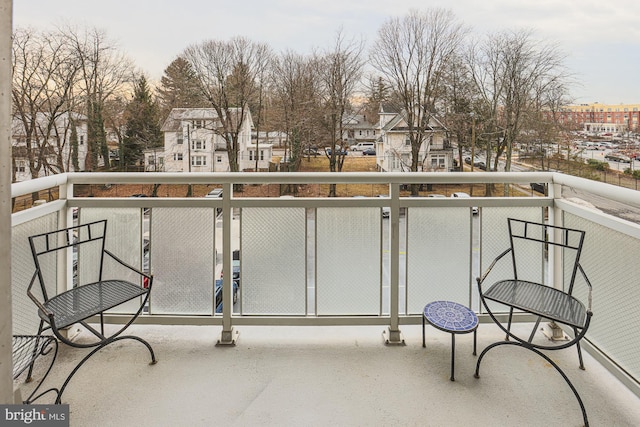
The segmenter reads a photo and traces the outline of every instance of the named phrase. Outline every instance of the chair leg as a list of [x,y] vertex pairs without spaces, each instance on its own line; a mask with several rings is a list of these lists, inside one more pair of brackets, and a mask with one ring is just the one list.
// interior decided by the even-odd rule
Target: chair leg
[[473,348],[473,354],[474,356],[477,355],[477,350],[476,352],[477,346],[477,327],[473,332],[474,339]]
[[84,357],[76,366],[68,376],[59,391],[57,399],[55,403],[60,404],[63,393],[71,379],[89,358],[102,349],[112,343],[121,340],[128,339],[132,339],[138,341],[146,346],[150,353],[151,357],[151,362],[148,364],[152,365],[157,363],[157,359],[155,358],[155,354],[152,348],[148,342],[140,337],[127,335],[128,336],[119,336],[113,339],[106,342],[95,348]]
[[582,414],[585,427],[589,426],[586,410],[581,398],[576,389],[562,369],[551,359],[545,354],[530,345],[519,342],[507,341],[500,341],[492,344],[486,347],[481,353],[476,364],[476,370],[474,376],[476,378],[480,378],[479,372],[481,361],[489,350],[498,346],[507,345],[513,345],[527,349],[537,354],[548,362],[562,377],[573,393],[579,404]]
[[451,374],[450,379],[451,381],[455,381],[454,375],[455,367],[455,333],[451,333],[452,340],[451,359]]
[[[32,375],[34,363],[32,362],[29,367],[28,373],[25,382],[29,383],[30,382],[32,381]],[[42,320],[41,319],[37,335],[39,337],[41,337],[42,331],[43,331],[44,321]],[[34,354],[32,358],[33,362],[36,359],[35,354],[37,352],[37,348],[38,346],[36,342],[36,345],[34,349]],[[56,346],[56,355],[57,353],[57,344]]]
[[536,332],[538,329],[539,325],[541,321],[541,317],[539,315],[529,337],[528,342],[530,343],[532,342]]
[[[59,395],[59,390],[56,388],[50,388],[42,392],[37,395],[36,394],[48,376],[52,368],[57,356],[58,346],[58,341],[54,338],[49,338],[49,340],[42,349],[41,354],[44,356],[52,353],[48,368],[40,381],[40,383],[32,392],[27,399],[22,402],[26,404],[30,404],[38,399],[44,395],[52,391]],[[35,361],[31,365],[30,369],[32,368]]]
[[509,341],[510,336],[509,335],[512,322],[513,311],[513,307],[511,307],[509,313],[507,328],[507,333],[505,339],[507,341]]
[[[578,354],[579,362],[579,367],[581,370],[585,370],[581,349],[580,343],[579,340],[576,344]],[[573,328],[574,332],[574,336],[578,336],[578,332],[576,328]]]

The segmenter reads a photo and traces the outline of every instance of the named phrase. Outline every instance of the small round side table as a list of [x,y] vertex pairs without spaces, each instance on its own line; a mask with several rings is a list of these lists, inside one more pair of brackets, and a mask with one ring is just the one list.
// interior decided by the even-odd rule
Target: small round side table
[[461,304],[451,301],[435,301],[428,304],[424,307],[422,322],[422,346],[426,348],[425,339],[425,327],[427,322],[434,327],[443,331],[451,333],[452,340],[451,361],[451,375],[450,380],[455,381],[454,375],[455,363],[455,335],[473,332],[474,336],[473,355],[476,355],[476,348],[478,319],[475,313],[467,307]]

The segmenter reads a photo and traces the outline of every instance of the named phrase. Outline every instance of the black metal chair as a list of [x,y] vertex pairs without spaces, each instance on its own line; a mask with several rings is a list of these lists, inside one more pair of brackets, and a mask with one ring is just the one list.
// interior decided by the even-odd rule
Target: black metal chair
[[[484,307],[491,318],[506,334],[505,340],[494,343],[484,349],[478,359],[474,377],[479,378],[480,365],[486,353],[493,348],[503,345],[514,345],[528,349],[542,357],[560,373],[578,400],[585,424],[588,426],[587,414],[582,401],[577,391],[562,369],[541,350],[557,350],[576,345],[579,361],[579,368],[585,370],[580,347],[580,340],[586,335],[592,315],[591,305],[592,295],[592,286],[579,261],[586,232],[580,230],[509,218],[508,222],[510,247],[496,257],[485,272],[477,280],[480,298]],[[539,246],[540,262],[550,246],[561,250],[566,279],[562,290],[556,287],[537,282],[519,279],[518,265],[536,263],[530,257],[522,260],[526,247],[532,245]],[[560,343],[542,343],[532,341],[542,319],[547,319],[556,324],[563,325],[573,331],[573,337]],[[485,289],[483,283],[498,261],[508,254],[512,257],[513,277],[498,281]],[[537,316],[533,329],[528,337],[519,337],[511,331],[514,309]],[[579,271],[587,287],[587,307],[573,295],[574,288]],[[509,315],[505,325],[494,312],[498,307],[508,307]],[[492,301],[501,305],[491,305]]]
[[[102,220],[28,237],[36,268],[27,291],[28,295],[38,307],[38,314],[41,319],[38,334],[50,329],[57,339],[71,347],[86,348],[96,347],[79,362],[66,379],[60,389],[56,403],[60,403],[62,395],[68,383],[82,365],[94,354],[109,344],[119,340],[132,339],[140,342],[146,346],[151,356],[151,365],[156,363],[155,353],[149,343],[141,338],[133,335],[121,335],[137,318],[147,303],[153,283],[153,277],[127,264],[104,247],[108,221]],[[56,272],[46,271],[43,267],[55,265],[59,251],[81,248],[83,252],[78,251],[79,261],[86,255],[86,259],[95,262],[97,280],[90,283],[76,285],[71,289],[53,296],[49,295],[50,284],[48,287],[45,278],[50,278]],[[109,333],[105,332],[104,312],[130,301],[137,301],[135,309],[131,310],[129,319],[114,331]],[[139,283],[113,278],[105,278],[109,269],[105,262],[106,258],[114,260],[113,267],[119,265],[139,278]],[[68,338],[64,330],[78,322],[96,338],[88,341],[75,341]],[[36,282],[39,284],[40,298],[35,295],[33,289]],[[90,322],[100,322],[99,330],[91,326]]]

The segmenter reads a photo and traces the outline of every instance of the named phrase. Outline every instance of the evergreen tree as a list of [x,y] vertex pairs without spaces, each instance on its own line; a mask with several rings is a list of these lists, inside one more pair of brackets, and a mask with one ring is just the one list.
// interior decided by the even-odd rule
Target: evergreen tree
[[182,57],[178,57],[165,69],[158,92],[158,99],[161,106],[161,116],[164,118],[168,117],[169,112],[174,108],[185,108],[204,107],[208,106],[198,86],[198,82],[191,64]]
[[135,84],[133,100],[126,106],[126,129],[123,141],[122,151],[120,154],[120,163],[122,167],[140,164],[144,161],[143,154],[144,149],[162,146],[163,140],[160,128],[159,109],[157,104],[152,97],[146,78],[142,75]]

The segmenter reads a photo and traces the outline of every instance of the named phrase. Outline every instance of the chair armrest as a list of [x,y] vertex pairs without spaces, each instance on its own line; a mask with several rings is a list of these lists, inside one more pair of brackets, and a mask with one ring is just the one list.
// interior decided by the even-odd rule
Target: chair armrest
[[498,261],[511,251],[510,247],[496,257],[485,271],[481,276],[476,278],[478,285],[481,285],[482,283],[491,271],[492,269]]
[[152,280],[152,275],[147,274],[132,266],[122,260],[111,252],[106,249],[103,251],[117,262],[123,266],[133,271],[141,276],[146,277],[149,281],[150,284]]
[[31,291],[32,288],[37,278],[39,281],[39,271],[37,268],[33,275],[27,290],[27,294],[32,301],[36,304],[40,311],[50,318],[53,316],[53,313],[48,310],[43,304]]
[[588,304],[587,308],[588,312],[592,312],[592,286],[584,270],[580,264],[578,262],[578,268],[586,282],[588,287]]

